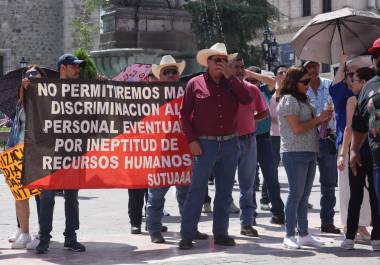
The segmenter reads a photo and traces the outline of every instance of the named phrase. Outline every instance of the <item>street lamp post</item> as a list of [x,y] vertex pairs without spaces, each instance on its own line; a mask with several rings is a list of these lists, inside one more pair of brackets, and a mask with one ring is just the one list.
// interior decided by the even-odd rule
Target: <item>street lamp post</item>
[[278,45],[274,36],[273,33],[268,26],[267,26],[264,32],[263,31],[264,39],[261,44],[262,45],[262,49],[264,53],[264,57],[266,62],[267,68],[269,72],[276,64],[278,53]]
[[23,56],[20,62],[19,61],[20,68],[25,68],[26,67],[28,62],[26,61],[24,57]]

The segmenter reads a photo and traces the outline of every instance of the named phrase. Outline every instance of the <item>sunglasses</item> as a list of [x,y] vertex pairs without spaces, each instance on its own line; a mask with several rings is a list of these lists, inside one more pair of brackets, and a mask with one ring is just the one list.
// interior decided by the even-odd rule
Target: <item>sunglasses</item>
[[27,72],[24,74],[24,78],[32,78],[38,76],[40,73],[36,70],[31,71]]
[[163,71],[163,75],[166,75],[164,76],[169,75],[177,75],[179,73],[178,70],[174,69],[167,69]]
[[298,83],[301,83],[306,86],[307,85],[310,83],[311,79],[307,79],[303,80],[299,80]]
[[209,60],[210,60],[217,64],[218,63],[219,63],[223,62],[228,63],[228,60],[224,58],[221,58],[217,57],[219,58],[214,58],[210,57]]
[[281,71],[277,73],[278,76],[285,75],[286,75],[287,71]]

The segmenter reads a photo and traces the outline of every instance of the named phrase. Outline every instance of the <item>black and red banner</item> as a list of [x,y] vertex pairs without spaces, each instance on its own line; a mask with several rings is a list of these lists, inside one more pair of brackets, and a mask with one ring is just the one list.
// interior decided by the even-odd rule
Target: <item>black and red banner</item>
[[184,88],[181,84],[165,83],[147,83],[104,81],[34,79],[27,90],[26,99],[26,128],[24,154],[23,183],[27,188],[60,189],[112,188],[135,188],[158,187],[177,185],[189,185],[191,181],[191,166],[192,160],[185,137],[181,132],[179,120],[179,111]]

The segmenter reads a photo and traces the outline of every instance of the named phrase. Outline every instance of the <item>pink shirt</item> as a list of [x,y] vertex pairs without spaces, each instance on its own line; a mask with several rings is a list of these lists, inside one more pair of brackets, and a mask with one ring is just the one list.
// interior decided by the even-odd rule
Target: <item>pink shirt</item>
[[277,108],[278,103],[276,100],[276,94],[275,94],[271,97],[270,101],[269,108],[271,120],[271,124],[270,135],[273,136],[280,136],[278,119]]
[[263,112],[267,110],[266,104],[264,99],[259,89],[254,85],[248,82],[244,81],[244,85],[251,95],[254,100],[248,105],[239,104],[238,114],[237,117],[238,123],[237,125],[239,136],[247,135],[256,131],[256,122],[253,116],[257,113]]

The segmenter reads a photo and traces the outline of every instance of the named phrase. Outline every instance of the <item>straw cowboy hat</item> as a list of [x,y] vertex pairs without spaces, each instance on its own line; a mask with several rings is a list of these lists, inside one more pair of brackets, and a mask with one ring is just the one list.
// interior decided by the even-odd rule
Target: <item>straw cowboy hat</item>
[[161,69],[171,66],[174,66],[178,68],[179,75],[181,75],[185,68],[186,64],[186,63],[184,60],[179,63],[177,63],[175,59],[170,55],[166,55],[164,56],[163,56],[159,65],[153,64],[152,65],[152,72],[155,77],[159,79],[159,77]]
[[209,49],[204,49],[199,51],[197,55],[197,61],[200,65],[208,67],[207,66],[207,61],[210,56],[219,55],[227,56],[229,61],[235,58],[238,54],[236,53],[232,54],[228,54],[227,51],[226,45],[223,43],[216,43]]

